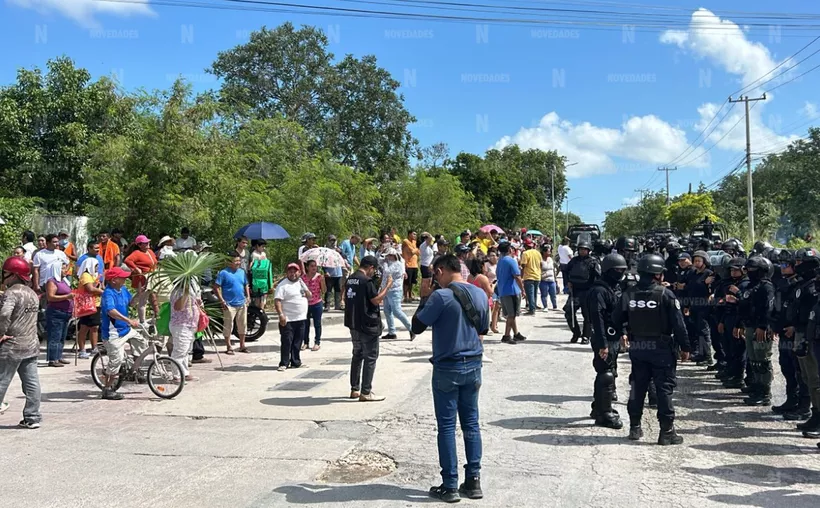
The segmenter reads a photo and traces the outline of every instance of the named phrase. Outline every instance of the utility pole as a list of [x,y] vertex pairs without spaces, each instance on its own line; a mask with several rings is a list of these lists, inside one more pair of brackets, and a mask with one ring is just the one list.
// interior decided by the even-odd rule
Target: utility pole
[[556,242],[556,219],[555,202],[554,185],[554,181],[555,165],[553,164],[551,171],[551,195],[552,215],[552,219],[553,231],[552,240],[554,246]]
[[[677,170],[677,167],[674,168],[664,167],[662,168],[658,168],[658,171],[665,171],[666,175],[666,203],[667,209],[670,205],[671,201],[670,202],[669,179],[669,171]],[[668,219],[667,224],[667,228],[671,227],[671,223]]]
[[744,102],[745,106],[746,132],[746,154],[747,176],[747,197],[748,205],[747,210],[748,216],[749,238],[749,245],[753,244],[755,240],[754,219],[753,182],[751,164],[750,122],[749,111],[750,111],[749,102],[754,102],[767,99],[765,92],[762,97],[754,98],[750,98],[747,96],[742,96],[735,100],[729,97],[729,102],[732,103]]
[[635,192],[636,192],[640,194],[640,202],[642,206],[644,199],[644,194],[650,189],[635,189],[634,193]]

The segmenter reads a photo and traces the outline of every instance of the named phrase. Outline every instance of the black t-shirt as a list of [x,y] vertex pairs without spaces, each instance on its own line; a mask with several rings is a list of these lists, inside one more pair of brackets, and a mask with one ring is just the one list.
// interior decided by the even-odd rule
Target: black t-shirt
[[348,278],[345,287],[345,314],[344,325],[349,329],[377,337],[382,333],[382,325],[379,305],[372,304],[371,300],[379,294],[373,281],[360,271],[356,272]]

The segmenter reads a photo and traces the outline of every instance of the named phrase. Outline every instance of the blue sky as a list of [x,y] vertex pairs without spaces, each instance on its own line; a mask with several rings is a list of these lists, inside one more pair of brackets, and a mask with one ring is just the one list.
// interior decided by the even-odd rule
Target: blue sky
[[[744,30],[742,18],[736,27],[730,13],[718,20],[713,11],[820,13],[820,6],[797,0],[781,0],[776,6],[756,0],[695,3],[684,0],[643,0],[656,6],[686,7],[676,12],[701,22],[723,22],[721,32],[701,30],[684,22],[668,31],[645,32],[617,26],[607,31],[588,26],[542,27],[357,18],[316,15],[198,9],[134,3],[106,3],[93,0],[0,0],[0,43],[5,49],[0,67],[0,86],[12,82],[19,67],[43,66],[48,59],[65,54],[96,76],[115,74],[124,88],[167,88],[178,75],[188,78],[198,91],[219,86],[204,70],[219,52],[246,41],[249,31],[286,22],[316,25],[327,32],[333,54],[373,55],[401,82],[408,109],[419,119],[412,131],[424,146],[441,141],[448,143],[453,154],[462,151],[481,153],[491,147],[517,143],[524,148],[556,149],[577,164],[570,169],[570,210],[593,222],[601,223],[606,212],[637,198],[636,188],[662,189],[666,179],[656,168],[674,160],[679,169],[670,175],[673,195],[700,181],[710,184],[736,165],[745,144],[741,106],[721,110],[729,113],[703,144],[678,157],[695,140],[729,94],[754,81],[820,34],[772,29]],[[753,152],[763,152],[785,146],[790,139],[802,136],[816,114],[818,72],[783,86],[752,110]],[[748,91],[755,95],[820,63],[820,54],[797,67],[782,79]],[[573,8],[594,8],[584,2],[517,1],[517,5],[579,4]],[[395,10],[402,8],[335,2],[346,7]],[[819,43],[800,54],[799,59],[820,48]],[[504,4],[499,0],[482,0],[488,4]]]

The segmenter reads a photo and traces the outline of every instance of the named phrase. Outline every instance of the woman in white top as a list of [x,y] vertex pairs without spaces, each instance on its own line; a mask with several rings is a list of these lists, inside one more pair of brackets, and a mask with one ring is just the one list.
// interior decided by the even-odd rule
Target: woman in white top
[[542,254],[541,269],[541,281],[539,285],[543,310],[547,311],[547,295],[549,295],[552,305],[553,310],[557,310],[556,290],[555,267],[555,263],[552,257],[552,250],[550,245],[546,244],[541,247]]
[[421,279],[428,279],[432,278],[432,270],[431,268],[435,253],[434,248],[435,246],[433,236],[427,232],[423,232],[420,237],[421,244],[419,248],[420,252],[419,260],[421,275]]

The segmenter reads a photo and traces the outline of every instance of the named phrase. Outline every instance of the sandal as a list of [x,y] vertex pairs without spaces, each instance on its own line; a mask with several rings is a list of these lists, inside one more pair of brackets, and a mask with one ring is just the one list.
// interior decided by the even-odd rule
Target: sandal
[[311,351],[319,351],[320,349],[320,345],[314,345],[311,349]]
[[233,349],[228,349],[225,354],[228,355],[234,355],[235,353]]
[[238,351],[241,353],[250,353],[250,350],[246,347],[243,347],[238,349]]

